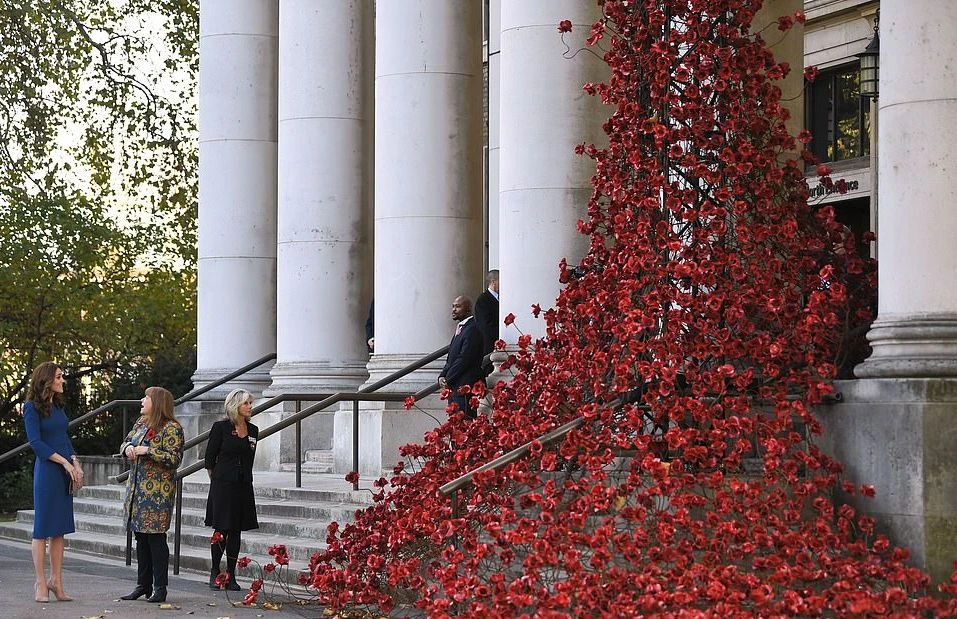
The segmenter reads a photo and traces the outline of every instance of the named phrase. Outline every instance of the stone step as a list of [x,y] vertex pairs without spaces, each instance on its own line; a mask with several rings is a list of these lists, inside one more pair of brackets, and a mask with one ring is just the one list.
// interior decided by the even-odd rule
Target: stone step
[[[259,527],[256,531],[260,533],[274,535],[281,537],[308,537],[319,539],[325,539],[328,524],[334,520],[339,522],[352,518],[355,509],[288,505],[289,509],[280,514],[272,513],[278,510],[259,508],[257,512]],[[91,516],[101,516],[114,518],[121,523],[125,515],[122,503],[105,499],[79,498],[74,499],[74,513],[76,519]],[[205,528],[205,509],[184,508],[182,515],[182,526]],[[302,515],[291,513],[300,511]]]
[[[313,537],[281,536],[254,530],[243,532],[240,554],[247,555],[260,562],[269,562],[268,547],[277,544],[286,544],[289,558],[306,566],[312,554],[325,547],[325,532],[320,536]],[[91,534],[96,537],[103,536],[118,537],[124,540],[122,545],[125,550],[125,529],[123,520],[117,517],[83,514],[74,516],[77,532]],[[201,550],[208,554],[212,530],[206,527],[182,526],[180,545]],[[16,523],[24,525],[32,532],[34,514],[33,510],[21,510],[17,515]],[[167,535],[171,550],[174,542],[174,535],[172,527]]]
[[[257,499],[257,504],[262,500],[277,499],[288,501],[298,501],[314,503],[336,503],[363,507],[373,504],[371,493],[363,488],[358,491],[344,490],[335,490],[269,486],[254,483],[254,493]],[[119,484],[88,486],[81,489],[78,496],[84,497],[115,499],[122,501],[126,493],[125,485]],[[196,495],[201,497],[205,501],[209,488],[209,481],[190,480],[184,482],[184,497]]]
[[[273,519],[303,518],[313,520],[329,522],[333,520],[342,521],[352,519],[356,510],[368,506],[365,502],[349,502],[257,497],[257,514],[261,523]],[[118,486],[84,487],[74,500],[74,511],[83,510],[95,513],[107,509],[106,505],[115,505],[120,511],[118,515],[122,515],[122,508],[126,489]],[[205,514],[207,499],[207,493],[199,493],[183,492],[183,512],[195,511]]]
[[[324,450],[312,449],[305,451],[303,460],[301,466],[301,472],[305,474],[326,473],[332,473],[334,469],[335,459],[333,450]],[[295,472],[296,468],[296,463],[284,463],[280,465],[281,470],[285,472]]]
[[[292,564],[288,579],[293,585],[301,570],[306,570],[311,554],[325,547],[328,524],[334,520],[344,524],[353,520],[355,511],[373,504],[370,490],[371,482],[364,482],[365,488],[357,492],[339,475],[303,475],[303,488],[295,488],[295,475],[279,472],[257,473],[258,480],[254,485],[260,529],[244,532],[240,555],[249,556],[261,565],[270,562],[268,547],[277,544],[286,545]],[[68,548],[77,552],[123,559],[126,551],[126,534],[123,507],[126,489],[122,484],[83,487],[74,499],[75,533],[66,536]],[[209,483],[204,473],[199,473],[184,482],[181,546],[181,569],[207,573],[210,559],[209,540],[213,530],[204,525]],[[34,515],[32,510],[22,510],[14,522],[0,523],[0,536],[28,543],[31,538]],[[168,536],[171,552],[174,544],[172,527]],[[249,568],[247,576],[259,576]]]
[[[126,541],[125,535],[118,535],[79,531],[65,536],[68,552],[77,552],[97,556],[106,556],[121,560],[125,557]],[[199,573],[208,574],[211,559],[208,548],[194,548],[182,546],[180,556],[180,569]],[[0,522],[0,537],[30,543],[32,532],[32,523],[16,522]],[[254,570],[255,565],[251,564],[249,568],[237,570],[239,578],[254,578],[259,576],[258,570]],[[296,571],[304,566],[298,563],[292,566]],[[172,556],[173,548],[171,542],[170,549]],[[171,555],[170,561],[172,566],[173,559]],[[135,549],[133,560],[135,565]],[[248,582],[240,584],[248,586]]]
[[[301,472],[304,474],[329,473],[333,472],[334,468],[334,462],[312,461],[306,461],[301,464]],[[293,463],[285,463],[280,465],[283,472],[295,472],[297,466]]]

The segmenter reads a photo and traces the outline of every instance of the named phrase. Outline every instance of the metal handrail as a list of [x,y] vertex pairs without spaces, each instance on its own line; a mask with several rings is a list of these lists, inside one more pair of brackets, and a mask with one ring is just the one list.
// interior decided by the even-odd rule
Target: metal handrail
[[[276,358],[277,353],[269,353],[250,363],[213,381],[202,387],[189,392],[174,401],[174,407],[191,400],[236,378]],[[131,565],[132,559],[132,530],[127,526],[127,542],[125,555],[126,565]],[[71,422],[70,427],[83,422],[95,415],[98,411],[93,411]],[[127,422],[126,413],[124,409],[123,430],[123,435],[127,435]],[[121,401],[139,403],[139,399],[132,401]],[[125,474],[124,480],[129,474],[129,470]],[[104,406],[109,406],[112,402]]]
[[562,438],[585,423],[585,417],[578,417],[521,446],[478,467],[441,486],[438,491],[446,496],[472,483],[475,475],[490,470],[496,471],[507,465],[520,459],[530,452],[531,445],[537,441],[545,446]]
[[[585,423],[585,417],[578,417],[496,458],[472,470],[441,486],[438,491],[445,496],[453,495],[453,510],[456,511],[456,495],[457,491],[473,482],[475,475],[490,470],[497,471],[503,467],[522,458],[530,452],[531,445],[537,441],[543,446],[559,440]],[[824,403],[839,402],[843,400],[842,392],[836,392],[821,397]],[[609,402],[606,406],[617,406],[623,403],[622,399]],[[787,399],[794,400],[799,399],[798,395],[788,395]],[[558,407],[565,407],[564,403]]]
[[[120,406],[127,406],[140,404],[140,400],[113,400],[69,422],[68,426],[68,430],[75,428],[90,419]],[[30,446],[29,441],[24,443],[0,455],[0,463],[1,463],[27,450]]]
[[277,353],[273,352],[263,356],[256,360],[244,366],[209,383],[182,396],[174,401],[174,406],[190,401],[201,395],[226,383],[244,374],[249,371],[277,358]]
[[[403,401],[410,396],[418,400],[436,392],[439,388],[436,383],[411,394],[401,393],[373,393],[378,390],[446,355],[449,349],[447,345],[377,381],[354,392],[340,392],[328,395],[315,393],[307,394],[280,394],[261,403],[250,412],[252,417],[284,401],[297,400],[297,409],[301,401],[323,397],[320,401],[261,431],[258,438],[262,440],[295,424],[297,428],[297,446],[299,442],[301,420],[342,401],[353,401],[353,468],[358,471],[359,445],[359,401]],[[206,462],[200,460],[176,471],[173,574],[179,574],[181,549],[183,479],[204,467]],[[184,443],[184,450],[198,445],[208,440],[209,430]],[[301,483],[301,453],[297,450],[297,488]],[[127,542],[127,564],[131,564],[132,540],[128,533]],[[116,482],[126,481],[131,473],[127,471],[111,479]],[[358,479],[353,484],[353,489],[358,491]]]
[[[260,403],[251,410],[251,417],[267,411],[276,405],[288,401],[297,401],[323,399],[301,411],[260,432],[260,439],[279,431],[319,411],[343,400],[350,401],[354,395],[369,394],[421,368],[446,354],[450,347],[446,346],[431,353],[372,384],[353,392],[341,392],[333,394],[314,393],[302,394],[279,394]],[[211,432],[207,430],[186,441],[183,446],[184,451],[207,441]],[[185,477],[199,470],[202,461],[177,470],[177,479]],[[380,399],[368,398],[368,401],[401,401],[409,395],[397,394],[381,394]],[[112,478],[117,483],[125,482],[129,475],[129,470]],[[438,387],[430,387],[418,392],[430,391],[421,397],[434,392]],[[410,395],[418,397],[419,393]]]
[[[270,353],[249,364],[210,383],[201,388],[192,391],[182,396],[174,401],[174,406],[191,400],[267,362],[276,358],[276,353]],[[98,416],[119,406],[127,406],[139,404],[141,400],[113,400],[69,422],[68,431]],[[0,455],[0,463],[5,461],[20,453],[26,451],[29,447],[29,442],[26,442]],[[126,434],[126,423],[124,410],[124,421],[123,434]]]

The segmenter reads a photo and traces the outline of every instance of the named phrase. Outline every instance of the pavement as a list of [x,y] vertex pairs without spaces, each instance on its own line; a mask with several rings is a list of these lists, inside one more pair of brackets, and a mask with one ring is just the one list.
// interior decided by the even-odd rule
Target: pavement
[[[66,551],[63,572],[64,590],[75,599],[69,602],[57,602],[52,594],[50,603],[37,603],[34,599],[34,573],[29,544],[0,539],[0,618],[89,619],[166,618],[182,617],[224,619],[286,618],[290,617],[330,619],[319,605],[298,606],[285,592],[278,590],[270,598],[282,603],[280,610],[269,610],[259,607],[233,607],[229,601],[240,602],[250,583],[239,580],[245,591],[231,592],[228,600],[226,591],[211,591],[208,586],[208,577],[184,572],[169,576],[169,594],[165,605],[147,603],[143,597],[136,601],[119,600],[135,586],[136,568],[121,561]],[[263,590],[269,591],[268,583]]]

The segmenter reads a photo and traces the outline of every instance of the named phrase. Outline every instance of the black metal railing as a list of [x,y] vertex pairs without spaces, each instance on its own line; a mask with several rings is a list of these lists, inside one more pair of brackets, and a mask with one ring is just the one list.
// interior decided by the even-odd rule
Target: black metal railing
[[[271,353],[222,377],[203,387],[192,391],[175,400],[174,406],[191,400],[217,387],[230,381],[239,376],[276,358],[276,353]],[[123,407],[122,436],[126,435],[129,427],[127,407],[141,404],[139,400],[113,400],[69,422],[68,427],[68,432],[107,412],[119,407]],[[5,461],[29,449],[29,441],[24,443],[0,455],[0,464]]]
[[[389,385],[447,354],[449,347],[444,346],[377,381],[353,392],[294,394],[280,394],[264,401],[253,408],[251,416],[264,412],[283,402],[296,401],[296,413],[260,431],[259,436],[260,441],[295,424],[296,430],[296,487],[301,487],[301,467],[302,463],[301,440],[301,422],[308,417],[342,402],[352,401],[353,405],[353,430],[352,434],[353,470],[359,470],[359,401],[401,402],[410,396],[418,400],[438,391],[438,385],[434,384],[412,393],[399,392],[377,393],[379,389]],[[176,475],[173,567],[173,574],[179,574],[181,551],[182,521],[183,479],[203,468],[205,464],[202,459],[178,470]],[[208,441],[210,431],[206,431],[184,443],[184,451]],[[131,564],[132,540],[128,534],[126,554],[128,558],[127,564]],[[128,471],[115,477],[113,481],[122,482],[130,476]],[[316,402],[305,408],[300,407],[303,400]],[[353,482],[353,490],[358,490],[358,480]]]
[[[543,447],[561,440],[571,432],[583,425],[586,421],[584,417],[578,417],[570,421],[474,469],[441,486],[438,491],[445,496],[451,496],[453,518],[457,518],[459,514],[458,505],[458,494],[461,489],[472,484],[475,476],[486,471],[497,471],[507,465],[523,458],[529,454],[532,446],[536,442],[540,443]],[[843,395],[839,391],[822,397],[822,403],[827,404],[843,401]],[[616,400],[606,405],[614,407],[621,404],[621,400]],[[801,398],[796,395],[791,395],[786,398],[793,401]]]
[[[128,420],[126,407],[140,404],[140,400],[113,400],[71,421],[68,425],[68,431],[72,430],[78,426],[102,414],[113,410],[118,407],[124,407],[123,412],[123,433],[125,436]],[[28,450],[30,446],[29,442],[25,442],[20,445],[0,455],[0,463]]]
[[474,469],[441,486],[438,491],[445,496],[451,496],[453,518],[459,518],[458,499],[458,494],[461,489],[472,484],[475,476],[486,471],[497,471],[509,464],[526,457],[531,452],[531,446],[537,442],[544,447],[560,440],[576,429],[582,426],[587,420],[583,417],[578,417],[570,421]]
[[[202,387],[193,390],[174,400],[174,407],[193,400],[204,394],[237,378],[248,372],[276,359],[276,353],[269,353],[252,362],[245,365],[240,368],[218,378]],[[126,535],[127,541],[125,557],[127,565],[131,565],[132,557],[132,531],[127,527]],[[97,411],[93,411],[71,422],[70,427],[86,421],[88,417],[92,418]],[[124,438],[128,432],[128,421],[126,409],[124,409],[123,426],[122,434]],[[139,405],[140,400],[129,401],[125,400],[113,402],[132,402]],[[121,475],[129,475],[128,471]],[[112,402],[104,406],[110,406]]]

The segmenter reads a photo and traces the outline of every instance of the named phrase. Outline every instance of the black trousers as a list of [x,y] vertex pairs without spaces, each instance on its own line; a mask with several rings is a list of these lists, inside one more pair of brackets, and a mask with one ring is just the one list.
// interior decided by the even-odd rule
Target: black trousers
[[226,571],[235,578],[235,568],[241,544],[241,531],[237,530],[217,530],[216,532],[221,533],[224,539],[222,542],[211,544],[212,571],[219,573],[221,568],[221,561],[224,551],[226,555]]
[[469,404],[473,394],[459,395],[461,394],[454,394],[449,397],[449,402],[457,404],[460,410],[465,413],[466,418],[471,419],[477,419],[477,409],[470,408]]
[[166,533],[147,533],[135,532],[137,563],[137,583],[148,588],[166,587],[168,583],[169,550]]

